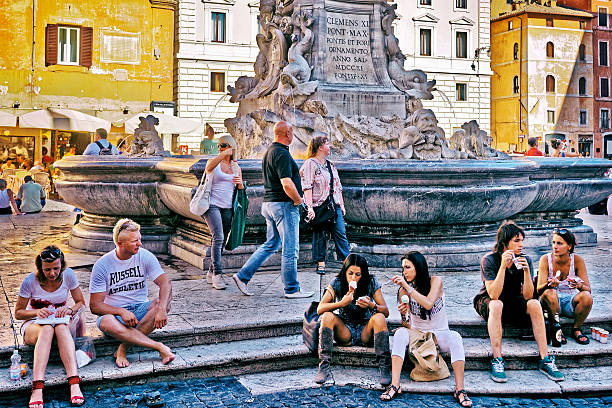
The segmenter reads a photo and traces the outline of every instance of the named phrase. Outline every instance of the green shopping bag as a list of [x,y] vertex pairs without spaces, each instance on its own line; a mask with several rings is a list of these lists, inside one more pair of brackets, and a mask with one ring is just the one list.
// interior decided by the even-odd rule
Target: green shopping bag
[[225,250],[232,250],[238,247],[242,244],[243,240],[246,223],[246,217],[248,209],[248,198],[246,192],[246,184],[244,183],[244,188],[242,189],[235,188],[233,200],[233,213],[230,232],[229,232],[225,246]]

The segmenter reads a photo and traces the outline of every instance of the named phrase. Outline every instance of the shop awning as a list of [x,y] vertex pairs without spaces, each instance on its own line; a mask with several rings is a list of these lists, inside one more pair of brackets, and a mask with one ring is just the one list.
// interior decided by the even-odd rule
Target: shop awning
[[17,117],[9,113],[0,111],[0,126],[16,127],[16,121]]
[[200,122],[194,120],[173,116],[158,112],[152,112],[143,112],[136,115],[125,121],[125,133],[134,133],[134,130],[140,125],[140,117],[146,118],[149,114],[155,116],[159,121],[159,125],[154,126],[159,134],[180,134],[193,133],[201,128],[200,134],[203,134],[204,128],[205,125]]
[[19,116],[19,126],[23,128],[31,128],[52,129],[69,131],[92,132],[99,128],[103,128],[110,132],[111,122],[106,120],[77,111],[69,109],[51,108],[44,109],[32,112]]

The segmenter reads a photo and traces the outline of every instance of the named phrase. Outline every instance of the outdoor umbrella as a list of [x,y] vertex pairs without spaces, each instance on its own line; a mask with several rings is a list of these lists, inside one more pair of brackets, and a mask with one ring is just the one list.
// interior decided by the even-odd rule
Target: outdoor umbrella
[[107,132],[110,131],[111,122],[106,120],[77,111],[69,109],[49,108],[32,112],[19,116],[19,126],[23,128],[32,128],[53,129],[69,131],[92,132],[99,128],[104,128]]
[[182,134],[194,132],[200,128],[203,130],[200,133],[203,133],[204,125],[200,122],[193,120],[174,116],[158,112],[153,112],[149,111],[140,113],[125,121],[125,133],[134,133],[134,130],[140,125],[140,117],[146,118],[147,116],[152,115],[156,117],[159,121],[159,125],[154,126],[159,134]]
[[0,111],[0,126],[5,126],[12,127],[16,126],[16,116],[12,115],[12,114]]

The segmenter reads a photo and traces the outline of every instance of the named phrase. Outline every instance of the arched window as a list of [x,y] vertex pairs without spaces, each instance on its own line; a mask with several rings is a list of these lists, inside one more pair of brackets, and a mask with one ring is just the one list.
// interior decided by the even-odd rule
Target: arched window
[[578,56],[580,61],[585,61],[586,57],[586,48],[584,44],[581,44],[579,47],[579,56]]
[[555,79],[552,75],[548,75],[546,78],[546,92],[549,93],[555,93]]
[[519,78],[518,76],[514,76],[513,81],[513,93],[519,93]]
[[583,77],[582,76],[579,80],[579,95],[586,95],[586,79]]
[[554,56],[554,45],[552,42],[548,42],[546,46],[546,56],[550,58],[553,58]]
[[518,43],[514,43],[513,56],[514,60],[518,60],[519,48],[519,47]]

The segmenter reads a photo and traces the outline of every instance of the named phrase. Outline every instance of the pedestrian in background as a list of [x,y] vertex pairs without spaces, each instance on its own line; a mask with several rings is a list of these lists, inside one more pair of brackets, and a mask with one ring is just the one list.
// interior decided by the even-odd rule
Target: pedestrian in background
[[539,150],[537,146],[538,144],[538,138],[536,137],[529,137],[528,140],[528,144],[530,147],[526,153],[525,152],[525,156],[542,156],[545,154]]
[[253,294],[248,291],[247,285],[260,266],[282,245],[281,274],[284,284],[285,298],[303,298],[312,296],[314,292],[301,292],[297,276],[297,263],[299,252],[299,212],[298,208],[303,202],[299,169],[289,152],[289,146],[293,139],[293,128],[288,122],[280,121],[274,126],[274,141],[267,150],[263,158],[262,169],[265,192],[261,212],[266,221],[267,233],[267,240],[251,256],[239,272],[233,275],[233,279],[241,292],[249,297]]
[[88,145],[82,155],[119,155],[119,151],[116,147],[106,140],[107,138],[107,131],[103,128],[98,128],[95,132],[94,141]]
[[208,282],[216,289],[226,289],[222,274],[222,251],[231,227],[233,211],[233,196],[235,187],[243,190],[242,173],[236,161],[237,144],[231,135],[227,135],[219,137],[218,148],[219,154],[206,162],[206,177],[212,177],[209,208],[202,216],[205,220],[212,235],[210,267],[206,277]]
[[200,154],[206,155],[210,155],[217,154],[218,152],[217,146],[214,140],[215,131],[213,127],[206,122],[205,131],[205,135],[206,137],[202,139],[200,146]]
[[329,140],[324,136],[316,136],[310,140],[307,150],[307,159],[303,164],[300,170],[301,181],[304,194],[304,200],[308,213],[308,219],[315,219],[315,208],[325,205],[330,193],[330,187],[333,182],[333,197],[329,198],[333,201],[336,210],[335,221],[313,229],[312,238],[312,260],[317,263],[317,272],[321,274],[325,273],[327,245],[327,235],[330,234],[335,244],[337,259],[344,260],[349,254],[349,244],[346,233],[345,221],[343,217],[346,213],[342,193],[342,187],[336,167],[327,158],[330,153],[330,147]]
[[46,193],[40,184],[34,182],[31,175],[24,176],[24,183],[20,187],[17,196],[16,203],[20,211],[27,214],[39,213],[42,210],[46,203]]
[[19,209],[14,197],[13,191],[7,188],[7,183],[5,179],[0,179],[0,215],[12,215],[11,206],[12,206],[16,215],[20,215],[23,214]]

